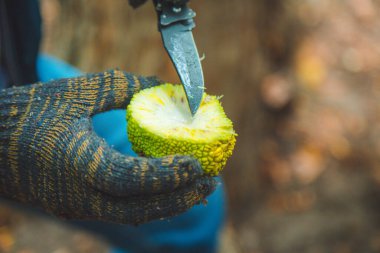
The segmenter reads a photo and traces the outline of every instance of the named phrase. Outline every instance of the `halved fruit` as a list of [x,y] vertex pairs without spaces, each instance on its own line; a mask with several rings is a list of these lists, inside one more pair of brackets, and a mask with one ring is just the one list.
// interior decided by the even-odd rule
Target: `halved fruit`
[[181,85],[164,84],[159,86],[143,90],[133,96],[132,100],[127,109],[128,133],[133,149],[136,153],[150,157],[162,157],[167,155],[180,154],[193,156],[199,160],[205,173],[215,177],[224,167],[233,150],[236,140],[232,122],[227,117],[217,97],[204,94],[202,102],[196,114],[193,117],[190,112],[184,90]]

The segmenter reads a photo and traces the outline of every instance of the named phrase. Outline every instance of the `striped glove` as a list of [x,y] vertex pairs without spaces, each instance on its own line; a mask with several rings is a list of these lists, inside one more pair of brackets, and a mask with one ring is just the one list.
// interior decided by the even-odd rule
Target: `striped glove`
[[190,157],[175,155],[158,159],[125,156],[112,149],[98,136],[92,131],[91,116],[97,113],[119,108],[125,109],[134,93],[142,89],[160,84],[157,79],[136,76],[117,70],[75,78],[58,80],[44,84],[40,83],[32,85],[7,89],[0,91],[0,195],[15,200],[37,206],[57,216],[72,219],[81,219],[98,220],[128,224],[139,224],[155,219],[173,216],[183,212],[200,202],[215,189],[215,181],[211,178],[204,176],[198,161]]

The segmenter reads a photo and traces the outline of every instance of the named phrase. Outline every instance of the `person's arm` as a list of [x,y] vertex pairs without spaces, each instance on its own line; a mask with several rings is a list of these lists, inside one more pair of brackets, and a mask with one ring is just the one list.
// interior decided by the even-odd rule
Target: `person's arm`
[[202,200],[214,190],[215,182],[212,178],[205,177],[197,160],[190,157],[175,155],[158,159],[124,156],[112,149],[92,131],[90,117],[97,113],[118,108],[126,108],[133,94],[139,90],[160,84],[156,79],[136,76],[117,70],[69,79],[63,79],[43,84],[37,84],[0,90],[0,196],[41,207],[55,215],[72,219],[90,219],[131,224],[137,224],[160,218],[172,216],[185,211]]

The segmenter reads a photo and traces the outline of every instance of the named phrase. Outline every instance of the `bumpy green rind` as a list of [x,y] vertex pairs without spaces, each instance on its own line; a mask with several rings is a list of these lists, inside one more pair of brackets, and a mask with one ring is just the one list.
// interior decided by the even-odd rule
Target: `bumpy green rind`
[[[134,97],[127,109],[128,133],[129,139],[132,144],[132,148],[136,153],[150,157],[161,157],[176,154],[193,156],[199,160],[205,173],[211,176],[216,176],[225,166],[228,158],[231,156],[236,142],[235,133],[231,133],[230,135],[223,133],[219,139],[215,139],[204,141],[197,141],[180,139],[158,136],[148,129],[141,126],[137,120],[133,118],[132,113],[133,113],[132,108]],[[220,109],[223,111],[223,116],[225,116],[223,109],[219,102]]]

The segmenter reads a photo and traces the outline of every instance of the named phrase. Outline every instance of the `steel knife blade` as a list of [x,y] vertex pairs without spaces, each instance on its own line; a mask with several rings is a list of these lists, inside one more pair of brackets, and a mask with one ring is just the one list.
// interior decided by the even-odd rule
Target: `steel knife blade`
[[198,110],[202,100],[204,89],[204,80],[202,68],[197,48],[193,37],[192,30],[195,26],[193,19],[196,13],[186,6],[179,7],[177,6],[167,7],[164,6],[160,14],[160,30],[164,46],[172,61],[183,85],[187,98],[191,114],[194,116],[197,111]]

